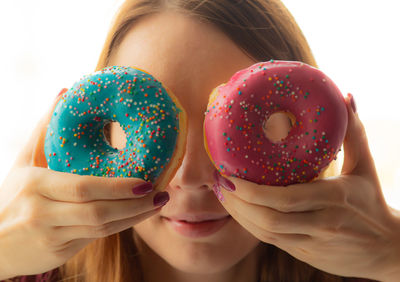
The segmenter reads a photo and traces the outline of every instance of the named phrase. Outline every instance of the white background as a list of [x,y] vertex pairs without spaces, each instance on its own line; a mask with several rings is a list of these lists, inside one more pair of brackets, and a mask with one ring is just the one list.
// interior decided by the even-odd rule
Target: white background
[[[0,1],[0,54],[1,58],[0,79],[0,117],[2,129],[0,137],[0,183],[2,182],[16,156],[39,119],[47,111],[56,95],[64,87],[69,88],[78,79],[94,70],[109,27],[114,15],[122,0],[72,0],[66,1],[44,0]],[[365,0],[283,0],[296,19],[309,42],[320,68],[335,81],[344,94],[350,93],[354,95],[360,116],[366,128],[369,141],[381,182],[385,197],[390,205],[400,210],[400,133],[400,115],[398,107],[400,100],[399,80],[400,52],[399,31],[400,23],[398,1],[390,0],[373,1]]]

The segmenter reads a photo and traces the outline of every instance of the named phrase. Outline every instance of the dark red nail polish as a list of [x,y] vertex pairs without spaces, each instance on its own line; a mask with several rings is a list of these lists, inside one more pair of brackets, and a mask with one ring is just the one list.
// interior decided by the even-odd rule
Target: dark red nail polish
[[219,185],[218,184],[214,184],[213,186],[213,190],[218,199],[222,202],[224,202],[224,198],[221,192],[220,191]]
[[350,102],[353,112],[355,113],[357,112],[357,108],[356,105],[355,100],[352,94],[348,93],[348,95],[350,98]]
[[144,182],[146,183],[142,183],[134,187],[133,186],[132,192],[137,195],[142,195],[147,194],[153,191],[153,187],[152,183],[148,182]]
[[217,183],[228,191],[232,192],[236,190],[235,185],[228,179],[219,174],[219,173],[216,169],[214,172],[214,178],[217,182]]
[[153,201],[154,206],[162,206],[166,204],[169,200],[170,198],[168,192],[164,191],[162,192],[160,192],[155,195]]

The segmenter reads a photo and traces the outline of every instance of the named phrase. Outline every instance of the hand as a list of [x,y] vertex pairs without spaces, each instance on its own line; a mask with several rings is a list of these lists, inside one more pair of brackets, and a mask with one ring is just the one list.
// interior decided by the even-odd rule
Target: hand
[[[134,178],[107,178],[91,176],[84,176],[48,170],[44,150],[44,142],[47,126],[54,108],[59,99],[59,96],[54,103],[53,107],[39,123],[26,145],[20,153],[14,165],[0,187],[0,280],[17,276],[43,273],[61,265],[92,241],[124,230],[157,213],[161,208],[153,204],[153,198],[157,191],[144,193],[135,196],[133,188],[145,183],[143,180]],[[152,186],[147,184],[147,190],[151,190]]]
[[223,205],[235,220],[261,241],[275,245],[298,259],[326,272],[338,275],[375,279],[383,281],[398,281],[400,274],[400,220],[385,203],[364,128],[358,116],[353,112],[349,96],[346,100],[349,117],[349,122],[344,144],[344,162],[340,176],[317,180],[310,183],[292,185],[285,187],[259,185],[234,177],[223,178],[219,175],[219,185],[228,188],[233,186],[237,188],[233,193],[221,188],[216,190]]

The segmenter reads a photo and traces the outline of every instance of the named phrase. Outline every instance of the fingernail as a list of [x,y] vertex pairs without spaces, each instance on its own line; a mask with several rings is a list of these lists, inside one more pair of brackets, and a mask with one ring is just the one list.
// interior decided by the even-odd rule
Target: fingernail
[[135,186],[132,190],[133,193],[137,195],[142,195],[147,194],[153,191],[153,187],[152,183],[148,182],[146,182]]
[[350,98],[350,102],[353,112],[356,113],[357,111],[357,109],[354,97],[353,96],[351,93],[348,93],[348,97]]
[[169,200],[170,198],[168,192],[164,191],[163,192],[159,192],[155,195],[153,200],[154,206],[162,206],[166,204]]
[[218,184],[222,186],[222,187],[228,191],[232,192],[236,190],[235,185],[228,179],[219,174],[219,173],[216,169],[214,172],[214,178]]
[[213,186],[213,190],[218,199],[222,202],[224,202],[224,198],[221,192],[220,191],[219,185],[218,184],[214,184]]

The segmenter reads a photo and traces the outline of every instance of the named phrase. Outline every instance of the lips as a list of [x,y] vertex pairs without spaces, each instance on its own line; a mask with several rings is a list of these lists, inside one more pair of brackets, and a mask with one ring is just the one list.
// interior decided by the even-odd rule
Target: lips
[[184,214],[176,215],[172,216],[168,216],[167,218],[175,221],[182,221],[192,223],[196,223],[206,221],[219,220],[225,218],[229,216],[229,214],[192,214],[186,213]]
[[[206,216],[197,217],[196,220],[202,220],[200,221],[194,221],[190,222],[188,221],[182,220],[182,217],[188,218],[188,215],[177,217],[181,219],[173,219],[165,217],[162,218],[168,225],[170,227],[176,232],[186,237],[196,238],[209,236],[215,233],[219,230],[226,224],[230,221],[231,217],[232,216],[226,215],[222,217],[221,216],[217,217],[213,216],[213,219],[205,220]],[[193,216],[190,218],[193,219]],[[210,216],[207,217],[210,218]]]

